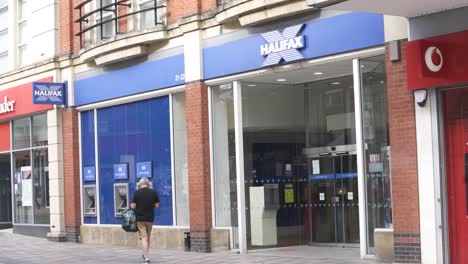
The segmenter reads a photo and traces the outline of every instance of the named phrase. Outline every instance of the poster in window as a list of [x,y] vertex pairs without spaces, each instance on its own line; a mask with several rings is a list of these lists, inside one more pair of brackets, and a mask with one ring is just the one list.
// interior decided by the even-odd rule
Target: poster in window
[[28,206],[32,206],[33,202],[32,195],[33,192],[32,187],[32,173],[31,166],[24,166],[26,167],[21,167],[21,180],[22,206],[24,207]]

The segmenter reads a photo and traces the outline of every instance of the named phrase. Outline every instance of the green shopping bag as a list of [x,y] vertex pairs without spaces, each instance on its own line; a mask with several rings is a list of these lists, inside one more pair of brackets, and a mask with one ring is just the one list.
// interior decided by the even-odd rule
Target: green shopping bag
[[122,212],[122,228],[127,232],[137,232],[138,230],[136,219],[136,215],[134,210],[132,209],[128,209]]

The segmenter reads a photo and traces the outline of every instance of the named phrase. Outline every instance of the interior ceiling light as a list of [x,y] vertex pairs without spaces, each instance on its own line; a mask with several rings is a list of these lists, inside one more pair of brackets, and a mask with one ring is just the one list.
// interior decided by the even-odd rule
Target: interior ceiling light
[[276,80],[279,82],[286,82],[287,80],[288,79],[281,78]]
[[324,73],[322,72],[314,72],[315,75],[322,75]]
[[330,84],[334,85],[338,85],[342,83],[338,82],[333,82]]
[[385,81],[381,81],[379,82],[383,84],[384,82]]
[[248,84],[249,87],[255,87],[257,85],[255,84]]

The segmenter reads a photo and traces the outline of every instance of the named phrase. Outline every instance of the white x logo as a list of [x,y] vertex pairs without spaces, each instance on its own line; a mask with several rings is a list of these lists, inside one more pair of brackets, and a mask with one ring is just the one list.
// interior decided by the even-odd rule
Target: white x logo
[[298,60],[304,58],[302,54],[297,50],[304,47],[304,40],[303,36],[298,36],[299,32],[300,32],[304,25],[302,24],[283,29],[283,34],[277,30],[260,35],[269,43],[261,46],[261,54],[267,56],[265,61],[262,66],[268,66],[275,65],[280,63],[282,59],[287,62]]

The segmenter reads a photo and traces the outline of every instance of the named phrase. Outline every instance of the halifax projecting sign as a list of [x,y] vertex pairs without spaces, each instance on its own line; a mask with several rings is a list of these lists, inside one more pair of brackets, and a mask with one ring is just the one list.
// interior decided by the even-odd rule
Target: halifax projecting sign
[[45,104],[62,105],[66,105],[66,99],[65,95],[66,85],[65,83],[57,83],[37,82],[33,82],[33,104]]

